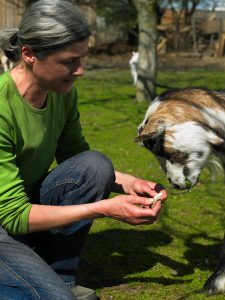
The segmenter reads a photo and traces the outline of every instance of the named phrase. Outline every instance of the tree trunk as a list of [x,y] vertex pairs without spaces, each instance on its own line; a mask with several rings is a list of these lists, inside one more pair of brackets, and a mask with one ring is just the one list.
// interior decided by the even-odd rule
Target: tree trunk
[[138,74],[138,80],[136,88],[136,98],[138,102],[146,101],[151,102],[155,96],[155,87],[156,65],[156,50],[157,28],[157,0],[132,0],[132,2],[137,11],[138,16],[139,36],[139,46],[138,51],[139,51]]

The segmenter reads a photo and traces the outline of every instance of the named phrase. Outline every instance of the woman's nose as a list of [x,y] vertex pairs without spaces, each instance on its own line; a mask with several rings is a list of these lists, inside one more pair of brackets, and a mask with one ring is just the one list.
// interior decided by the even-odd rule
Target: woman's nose
[[84,73],[84,62],[82,58],[80,59],[79,60],[73,68],[73,75],[78,76],[82,76]]
[[82,76],[84,73],[84,69],[82,63],[79,64],[79,65],[75,67],[73,71],[73,75],[78,76]]

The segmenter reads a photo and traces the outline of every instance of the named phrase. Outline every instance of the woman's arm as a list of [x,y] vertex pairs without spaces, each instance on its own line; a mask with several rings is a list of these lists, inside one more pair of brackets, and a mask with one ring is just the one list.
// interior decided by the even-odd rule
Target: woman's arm
[[154,199],[132,195],[120,195],[110,199],[106,199],[92,203],[87,204],[64,206],[32,205],[29,216],[29,232],[48,230],[54,228],[67,226],[75,222],[91,218],[110,217],[133,225],[142,224],[151,224],[157,219],[162,205],[161,202],[157,202],[155,206],[151,209],[150,206]]
[[67,226],[72,224],[72,223],[86,219],[98,217],[100,215],[96,212],[94,212],[94,208],[90,209],[90,206],[93,206],[94,202],[89,204],[77,205],[63,206],[41,205],[32,205],[29,216],[29,232],[38,231],[48,230],[54,228]]
[[[140,224],[149,224],[154,222],[158,217],[161,207],[167,196],[164,188],[160,185],[156,183],[137,178],[137,177],[116,171],[115,173],[116,179],[113,188],[113,192],[124,193],[109,200],[105,199],[92,203],[78,205],[62,206],[32,205],[29,216],[29,232],[47,230],[54,228],[67,226],[79,221],[86,219],[105,217],[109,217],[135,225]],[[153,197],[160,192],[162,193],[162,200],[156,203],[153,208],[149,208],[153,201]]]

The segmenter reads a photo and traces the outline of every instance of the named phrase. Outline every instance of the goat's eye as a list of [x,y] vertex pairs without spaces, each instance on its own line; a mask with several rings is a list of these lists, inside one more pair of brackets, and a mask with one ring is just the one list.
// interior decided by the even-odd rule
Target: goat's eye
[[170,158],[169,160],[171,164],[174,164],[175,163],[175,159],[174,158]]
[[198,159],[199,157],[200,159],[203,155],[203,152],[201,151],[197,152]]
[[189,168],[185,166],[183,170],[183,172],[184,176],[188,176],[190,174],[189,169]]
[[158,153],[160,150],[160,144],[156,143],[153,147],[153,151],[156,153]]

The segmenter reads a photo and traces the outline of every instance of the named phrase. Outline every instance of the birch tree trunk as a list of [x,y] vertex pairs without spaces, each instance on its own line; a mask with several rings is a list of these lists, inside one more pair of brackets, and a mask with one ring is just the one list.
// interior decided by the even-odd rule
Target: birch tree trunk
[[137,11],[138,16],[139,36],[139,45],[138,49],[139,53],[138,72],[138,81],[136,87],[136,101],[141,102],[146,101],[151,102],[155,96],[155,88],[156,66],[156,50],[157,28],[157,10],[156,8],[157,0],[132,0],[132,2]]

